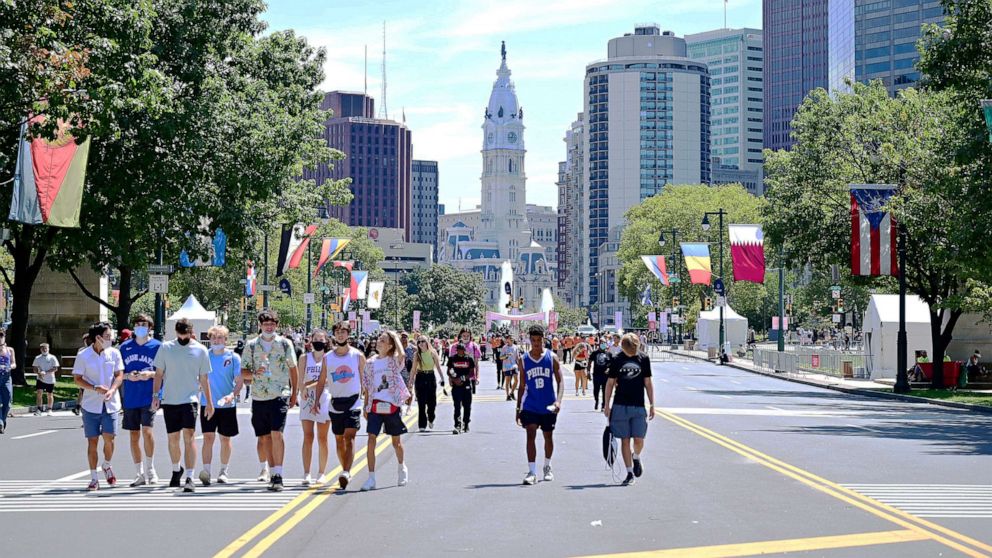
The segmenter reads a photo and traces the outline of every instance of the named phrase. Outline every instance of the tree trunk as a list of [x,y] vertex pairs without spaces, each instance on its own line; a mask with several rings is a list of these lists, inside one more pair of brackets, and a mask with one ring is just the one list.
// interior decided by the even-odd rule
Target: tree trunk
[[116,307],[112,307],[116,317],[117,327],[118,330],[128,327],[130,323],[130,314],[133,303],[131,296],[133,273],[133,268],[123,265],[118,267],[119,275],[120,273],[118,303]]
[[[12,382],[16,385],[25,385],[25,371],[28,367],[26,363],[27,353],[27,331],[30,312],[30,299],[33,287],[58,229],[48,226],[36,243],[35,235],[37,227],[23,223],[20,229],[6,245],[14,260],[14,279],[11,289],[13,295],[11,325],[7,337],[8,342],[14,351],[17,367],[11,373]],[[35,252],[33,261],[31,255]]]
[[946,327],[942,327],[944,314],[947,310],[930,310],[931,327],[931,337],[933,352],[931,359],[933,371],[931,385],[931,389],[944,389],[944,356],[953,334],[953,330],[962,312],[958,310],[950,310],[950,315]]

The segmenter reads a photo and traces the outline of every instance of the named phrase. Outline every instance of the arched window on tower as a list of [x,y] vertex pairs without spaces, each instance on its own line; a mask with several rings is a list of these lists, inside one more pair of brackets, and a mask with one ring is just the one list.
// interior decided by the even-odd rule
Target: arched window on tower
[[514,169],[514,161],[511,159],[510,158],[508,165],[508,170],[510,174],[513,174],[515,172]]

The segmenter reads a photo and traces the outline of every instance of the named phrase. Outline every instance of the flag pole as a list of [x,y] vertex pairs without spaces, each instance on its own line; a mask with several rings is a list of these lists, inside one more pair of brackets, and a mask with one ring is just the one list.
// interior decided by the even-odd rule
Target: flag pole
[[905,260],[906,230],[904,224],[900,222],[896,225],[898,229],[898,255],[899,277],[899,327],[897,337],[897,377],[893,392],[898,393],[906,393],[911,390],[908,379],[908,370],[907,353],[908,347],[906,327],[906,293]]

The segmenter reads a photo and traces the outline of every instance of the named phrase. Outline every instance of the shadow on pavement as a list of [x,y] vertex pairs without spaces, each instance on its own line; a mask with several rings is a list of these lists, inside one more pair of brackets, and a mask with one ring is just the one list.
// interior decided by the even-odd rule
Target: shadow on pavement
[[861,428],[845,425],[808,426],[774,430],[774,432],[808,434],[824,436],[851,436],[875,438],[913,440],[926,442],[929,449],[925,452],[931,455],[992,455],[992,437],[989,433],[989,424],[985,421],[973,420],[942,426],[938,423],[928,424],[915,423],[907,424],[890,420],[875,422]]

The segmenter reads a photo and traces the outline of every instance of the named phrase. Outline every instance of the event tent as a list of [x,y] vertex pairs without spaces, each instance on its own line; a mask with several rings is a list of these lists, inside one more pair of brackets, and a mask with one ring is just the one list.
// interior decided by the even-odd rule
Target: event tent
[[179,310],[167,318],[164,334],[165,340],[176,339],[175,325],[178,320],[184,318],[188,319],[193,324],[195,335],[198,340],[203,340],[210,327],[216,325],[217,321],[215,312],[206,310],[193,295],[190,295]]
[[[713,347],[719,349],[719,335],[720,313],[719,308],[715,306],[712,310],[700,312],[696,326],[697,348],[703,350]],[[729,305],[724,307],[724,317],[726,336],[726,340],[730,345],[732,350],[746,343],[748,328],[748,319],[738,315]]]

